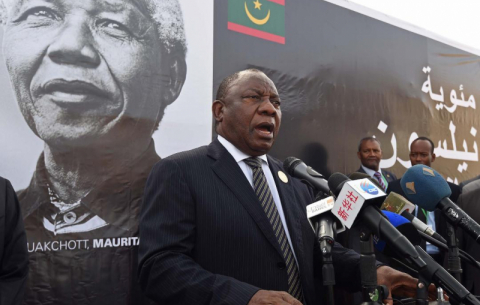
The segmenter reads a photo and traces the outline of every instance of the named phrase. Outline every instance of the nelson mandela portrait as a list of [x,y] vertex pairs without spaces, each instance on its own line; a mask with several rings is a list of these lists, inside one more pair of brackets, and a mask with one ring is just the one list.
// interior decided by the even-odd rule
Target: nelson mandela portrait
[[185,54],[186,46],[181,9],[178,0],[2,0],[1,15],[4,29],[3,50],[7,68],[19,107],[27,124],[35,135],[44,141],[44,151],[39,157],[35,172],[28,187],[19,193],[28,241],[30,256],[30,272],[25,299],[25,304],[149,304],[139,290],[136,279],[138,232],[138,214],[143,195],[144,184],[151,168],[160,158],[155,151],[152,135],[157,128],[167,106],[176,100],[182,88],[186,74]]

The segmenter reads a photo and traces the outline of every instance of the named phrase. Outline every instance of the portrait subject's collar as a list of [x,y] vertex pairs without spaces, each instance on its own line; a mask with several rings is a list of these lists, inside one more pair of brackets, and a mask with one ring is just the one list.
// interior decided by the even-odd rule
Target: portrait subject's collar
[[[142,155],[111,174],[108,178],[103,181],[98,181],[95,188],[90,191],[85,197],[81,199],[81,205],[86,208],[109,224],[120,228],[127,231],[136,230],[138,226],[138,216],[141,202],[142,202],[145,183],[148,176],[154,164],[160,161],[160,157],[155,152],[153,139],[148,147]],[[48,189],[48,182],[47,173],[44,160],[44,154],[42,153],[37,163],[36,171],[28,188],[19,192],[19,198],[21,205],[24,218],[36,213],[32,213],[36,210],[45,205],[51,205]]]

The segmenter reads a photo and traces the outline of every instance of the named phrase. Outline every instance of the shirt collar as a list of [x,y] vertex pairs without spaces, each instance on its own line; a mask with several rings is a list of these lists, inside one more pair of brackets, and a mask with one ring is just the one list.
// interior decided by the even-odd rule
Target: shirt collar
[[[149,146],[142,155],[112,174],[109,178],[98,182],[98,186],[89,192],[85,197],[81,199],[81,204],[110,224],[125,230],[136,230],[138,223],[138,211],[143,197],[143,193],[146,181],[153,165],[159,161],[160,157],[156,154],[153,139]],[[25,190],[19,192],[20,202],[22,209],[22,213],[25,218],[33,214],[38,214],[33,212],[45,204],[50,205],[51,203],[48,191],[48,182],[46,169],[44,161],[44,154],[42,153],[37,163],[37,167],[29,187]]]
[[[366,173],[370,176],[373,177],[376,171],[373,170],[366,167],[362,165],[361,166]],[[379,168],[378,172],[383,176],[383,174],[380,168]]]
[[[230,142],[223,137],[219,135],[218,136],[218,140],[232,156],[235,160],[238,163],[246,159],[251,157],[240,150]],[[266,154],[256,157],[264,161],[268,165],[267,157]]]

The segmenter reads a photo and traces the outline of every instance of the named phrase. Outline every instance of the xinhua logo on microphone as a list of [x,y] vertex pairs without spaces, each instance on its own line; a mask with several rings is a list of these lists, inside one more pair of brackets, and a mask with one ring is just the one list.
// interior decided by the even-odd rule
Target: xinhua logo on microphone
[[377,195],[379,192],[377,188],[373,185],[371,184],[367,181],[362,181],[364,182],[360,183],[360,186],[362,190],[371,195]]

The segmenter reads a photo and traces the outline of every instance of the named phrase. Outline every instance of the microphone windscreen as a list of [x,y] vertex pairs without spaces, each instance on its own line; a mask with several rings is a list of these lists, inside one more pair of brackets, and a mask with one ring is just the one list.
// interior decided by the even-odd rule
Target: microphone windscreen
[[286,172],[292,176],[295,176],[293,172],[298,163],[302,162],[301,160],[295,157],[291,156],[286,158],[283,163],[283,167]]
[[338,196],[345,181],[351,180],[346,175],[337,172],[338,173],[334,173],[329,177],[328,182],[328,184],[329,188],[335,196]]
[[409,223],[411,221],[409,221],[404,217],[395,213],[388,211],[385,210],[381,212],[387,217],[391,224],[395,227],[397,227],[405,223]]
[[451,190],[448,184],[438,172],[427,166],[423,165],[416,165],[410,168],[409,168],[401,179],[401,187],[407,198],[413,203],[429,211],[434,211],[440,200],[451,195]]

